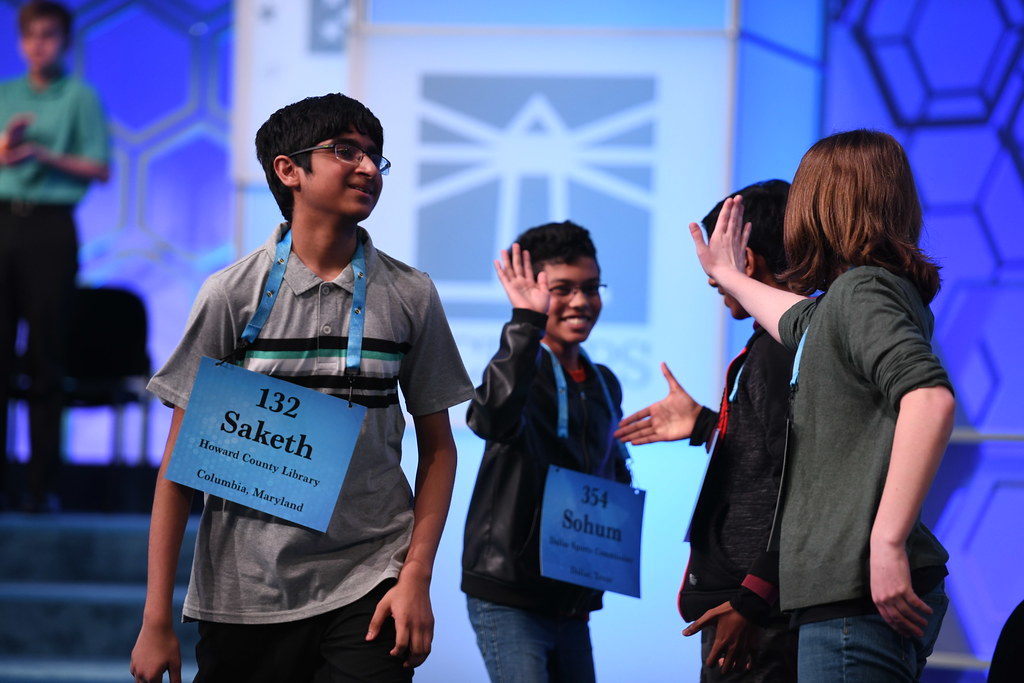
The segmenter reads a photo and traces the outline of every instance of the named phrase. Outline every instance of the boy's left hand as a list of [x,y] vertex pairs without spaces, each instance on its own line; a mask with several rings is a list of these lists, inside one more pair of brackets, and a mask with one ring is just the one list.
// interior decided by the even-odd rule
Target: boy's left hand
[[425,576],[418,572],[415,563],[407,563],[403,568],[397,583],[383,597],[378,604],[369,625],[366,637],[367,641],[374,640],[378,635],[385,619],[390,616],[394,618],[396,633],[396,643],[390,654],[396,657],[405,657],[405,667],[416,667],[423,663],[430,653],[434,627],[434,620],[429,595],[429,575]]

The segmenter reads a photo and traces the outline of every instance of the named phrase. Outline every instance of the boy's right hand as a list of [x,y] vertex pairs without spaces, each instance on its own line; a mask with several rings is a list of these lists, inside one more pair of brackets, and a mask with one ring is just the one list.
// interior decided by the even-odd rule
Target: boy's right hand
[[0,134],[0,166],[7,166],[14,165],[31,157],[34,146],[25,144],[25,130],[33,119],[32,114],[20,114],[11,118],[7,126]]
[[181,683],[181,658],[179,641],[172,626],[168,624],[164,627],[154,627],[144,624],[131,655],[130,672],[135,683],[158,683],[163,680],[163,673],[168,671],[170,683]]
[[0,147],[7,147],[12,148],[22,144],[27,127],[31,124],[34,119],[34,115],[27,113],[14,115],[10,120],[0,136]]
[[621,420],[619,428],[614,434],[615,438],[636,445],[656,442],[680,440],[691,436],[697,418],[702,408],[685,390],[678,382],[665,363],[661,363],[661,369],[669,386],[669,393],[665,398]]
[[550,294],[548,290],[546,272],[542,271],[535,278],[528,250],[522,252],[518,243],[513,243],[511,254],[506,250],[501,250],[501,259],[493,262],[499,279],[506,292],[513,307],[529,309],[546,315],[550,304]]

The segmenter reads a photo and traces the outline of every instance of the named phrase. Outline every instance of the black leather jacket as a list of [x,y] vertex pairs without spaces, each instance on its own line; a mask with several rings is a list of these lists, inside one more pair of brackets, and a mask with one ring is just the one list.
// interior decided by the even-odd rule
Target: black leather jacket
[[[569,433],[567,440],[557,437],[557,396],[550,356],[539,348],[547,317],[528,309],[514,309],[512,320],[503,327],[499,350],[488,365],[468,410],[467,421],[471,429],[487,442],[467,516],[464,540],[462,590],[474,597],[535,612],[559,616],[581,616],[601,607],[602,592],[540,576],[539,531],[544,482],[550,464],[629,483],[629,473],[613,434],[621,415],[621,386],[611,370],[601,365],[587,367],[587,379],[579,385],[567,377]],[[611,411],[594,370],[602,373],[614,407]]]

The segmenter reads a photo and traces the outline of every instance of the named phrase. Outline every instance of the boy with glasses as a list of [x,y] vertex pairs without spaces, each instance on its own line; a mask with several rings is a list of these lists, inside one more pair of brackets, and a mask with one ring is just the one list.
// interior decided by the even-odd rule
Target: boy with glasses
[[[209,494],[206,498],[183,616],[199,622],[198,681],[313,681],[342,680],[408,681],[430,651],[433,629],[429,590],[433,561],[450,502],[457,458],[446,409],[469,398],[472,391],[434,286],[427,276],[377,250],[361,223],[374,209],[390,164],[382,155],[383,133],[379,120],[362,104],[339,93],[300,101],[274,113],[256,134],[257,154],[284,219],[263,247],[209,278],[198,295],[184,337],[166,365],[154,376],[149,388],[175,410],[155,493],[150,535],[149,576],[143,625],[133,653],[131,669],[136,681],[158,681],[164,670],[180,681],[180,651],[171,623],[172,581],[193,491],[165,477],[201,358],[228,359],[241,366],[338,397],[339,416],[350,402],[366,407],[345,478],[325,532],[311,529]],[[404,421],[398,401],[399,385],[415,425],[419,457],[414,496],[400,466]],[[273,300],[267,316],[260,318],[264,300]],[[307,423],[304,432],[323,427]]]
[[[491,681],[566,681],[585,683],[595,678],[588,623],[589,613],[601,607],[602,592],[541,576],[539,525],[545,476],[552,465],[622,482],[630,482],[623,446],[612,436],[621,415],[621,386],[607,367],[591,363],[581,348],[594,326],[602,309],[600,271],[588,230],[568,221],[540,226],[524,232],[494,266],[513,307],[512,317],[502,330],[499,349],[488,365],[468,410],[467,423],[475,433],[487,441],[467,517],[464,542],[462,590],[467,594],[469,615]],[[557,374],[565,377],[568,434],[560,437]]]

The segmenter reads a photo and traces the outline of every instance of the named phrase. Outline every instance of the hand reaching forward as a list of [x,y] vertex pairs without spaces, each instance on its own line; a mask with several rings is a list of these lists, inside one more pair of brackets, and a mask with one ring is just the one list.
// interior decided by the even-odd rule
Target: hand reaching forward
[[619,440],[637,445],[655,442],[680,440],[691,436],[697,418],[702,407],[684,390],[664,362],[660,367],[669,387],[669,393],[665,398],[623,419],[614,435]]
[[499,279],[506,292],[513,307],[530,309],[540,313],[547,314],[550,302],[550,295],[548,291],[546,272],[542,271],[535,278],[528,250],[522,252],[518,243],[513,243],[511,254],[506,250],[501,250],[501,259],[493,262]]
[[700,226],[696,223],[690,223],[689,228],[694,241],[698,258],[706,274],[716,280],[720,280],[723,272],[734,271],[745,273],[746,245],[750,234],[751,224],[743,225],[743,205],[741,195],[725,199],[714,230],[706,244]]

